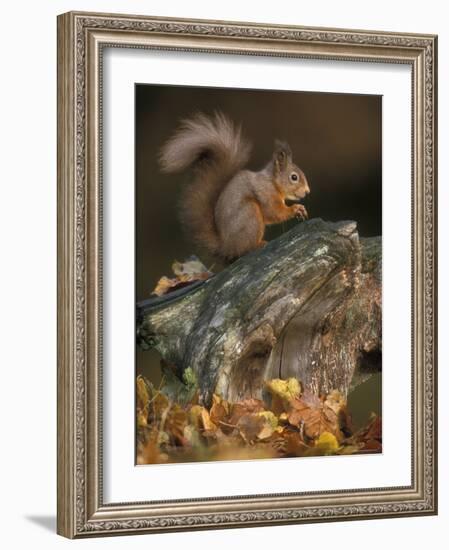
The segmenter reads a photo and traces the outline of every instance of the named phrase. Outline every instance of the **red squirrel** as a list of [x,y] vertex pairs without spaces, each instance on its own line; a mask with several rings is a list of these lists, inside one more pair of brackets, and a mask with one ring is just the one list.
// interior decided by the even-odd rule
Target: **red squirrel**
[[291,149],[287,143],[276,140],[273,155],[264,168],[256,172],[244,168],[248,161],[251,148],[249,143],[242,135],[241,128],[234,125],[230,119],[218,111],[210,117],[200,113],[183,121],[177,131],[162,147],[159,158],[161,170],[166,173],[180,172],[190,167],[194,169],[194,178],[184,189],[181,202],[181,220],[191,239],[214,256],[226,261],[231,261],[266,244],[263,238],[266,225],[279,223],[295,217],[308,218],[304,205],[298,203],[311,191],[302,170],[293,163]]

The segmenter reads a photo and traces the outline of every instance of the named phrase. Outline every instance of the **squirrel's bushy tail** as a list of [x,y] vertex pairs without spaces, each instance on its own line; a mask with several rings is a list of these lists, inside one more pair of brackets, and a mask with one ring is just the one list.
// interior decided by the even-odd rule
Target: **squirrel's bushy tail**
[[220,244],[214,217],[215,206],[221,191],[235,174],[247,163],[250,151],[250,144],[242,137],[241,128],[236,126],[222,113],[216,112],[211,118],[201,113],[183,121],[175,134],[162,147],[159,159],[162,171],[168,173],[179,172],[191,167],[195,167],[195,175],[192,182],[186,187],[181,198],[181,220],[192,239],[213,254],[219,254]]

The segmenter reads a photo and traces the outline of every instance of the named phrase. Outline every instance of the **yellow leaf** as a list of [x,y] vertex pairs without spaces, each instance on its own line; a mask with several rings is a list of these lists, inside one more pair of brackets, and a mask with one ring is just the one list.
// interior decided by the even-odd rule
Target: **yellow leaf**
[[198,430],[201,428],[201,415],[203,408],[203,407],[199,405],[195,405],[190,408],[189,415],[189,420],[192,425]]
[[295,378],[290,378],[286,380],[287,386],[287,391],[288,395],[292,398],[297,397],[299,397],[302,392],[302,387],[300,382]]
[[211,420],[209,412],[204,408],[203,409],[201,415],[203,426],[205,431],[214,432],[217,430],[217,427]]
[[278,424],[278,420],[276,416],[273,412],[269,411],[262,411],[257,413],[258,416],[263,417],[272,428],[273,430],[277,428]]
[[333,454],[339,449],[339,445],[335,435],[329,432],[323,432],[315,442],[315,449],[321,453],[319,454]]
[[203,407],[199,405],[195,405],[190,408],[189,414],[189,418],[192,425],[199,431],[215,432],[217,430],[217,426],[211,420],[209,412]]
[[292,400],[298,399],[302,392],[302,387],[300,382],[294,378],[290,378],[286,380],[276,379],[265,382],[265,386],[271,395],[271,401],[270,408],[275,414],[279,415],[284,412],[288,412],[290,409]]
[[290,378],[286,380],[278,379],[274,379],[266,382],[266,386],[269,391],[274,395],[281,397],[287,400],[300,396],[302,389],[300,382],[295,378]]

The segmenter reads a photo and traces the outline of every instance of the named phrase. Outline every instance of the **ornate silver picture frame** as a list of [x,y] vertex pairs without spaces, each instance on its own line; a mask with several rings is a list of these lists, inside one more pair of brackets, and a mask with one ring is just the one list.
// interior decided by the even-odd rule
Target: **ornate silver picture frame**
[[[296,27],[245,23],[70,12],[58,17],[58,512],[57,529],[59,534],[71,538],[110,535],[286,524],[293,523],[428,515],[437,513],[437,378],[437,304],[437,231],[436,227],[437,139],[437,36],[429,35]],[[104,271],[103,258],[103,151],[102,146],[103,58],[106,48],[155,50],[259,57],[378,63],[407,65],[411,70],[411,220],[412,262],[410,268],[412,295],[411,325],[412,350],[404,350],[405,361],[411,358],[410,417],[411,440],[410,455],[411,483],[405,486],[266,493],[234,496],[219,494],[213,497],[153,499],[150,487],[146,501],[108,502],[104,500],[103,391],[104,357],[103,352]]]

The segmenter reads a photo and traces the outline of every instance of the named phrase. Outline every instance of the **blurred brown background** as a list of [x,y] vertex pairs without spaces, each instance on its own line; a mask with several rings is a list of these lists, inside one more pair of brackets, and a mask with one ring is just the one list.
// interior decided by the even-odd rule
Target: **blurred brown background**
[[[255,170],[262,168],[271,158],[275,138],[286,140],[291,146],[294,162],[304,170],[311,188],[311,193],[304,201],[310,216],[334,221],[346,219],[357,220],[360,236],[381,235],[382,226],[381,209],[382,200],[381,189],[382,164],[381,157],[381,136],[382,104],[380,96],[281,91],[229,89],[138,84],[135,89],[136,123],[135,145],[136,165],[136,301],[148,298],[161,275],[170,275],[173,260],[183,260],[196,251],[183,234],[177,218],[177,205],[181,188],[189,178],[190,174],[165,175],[159,172],[157,157],[159,149],[175,130],[180,120],[198,111],[209,113],[220,110],[242,126],[244,134],[254,144],[249,168]],[[137,369],[156,383],[160,376],[157,353],[137,351]],[[298,222],[292,221],[269,229],[267,239],[274,237]],[[201,259],[209,268],[213,261],[203,255]]]

